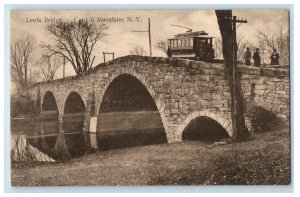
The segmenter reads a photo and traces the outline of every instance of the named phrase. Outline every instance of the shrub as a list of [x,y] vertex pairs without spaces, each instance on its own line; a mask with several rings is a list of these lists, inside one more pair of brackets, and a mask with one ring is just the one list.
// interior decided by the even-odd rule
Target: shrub
[[11,116],[12,118],[21,117],[31,117],[35,116],[36,113],[35,108],[35,101],[30,99],[25,96],[21,95],[19,95],[11,97]]
[[254,132],[268,132],[276,130],[281,123],[282,125],[282,121],[276,116],[276,114],[260,106],[253,106],[248,110],[247,114],[250,118],[250,119],[252,126]]

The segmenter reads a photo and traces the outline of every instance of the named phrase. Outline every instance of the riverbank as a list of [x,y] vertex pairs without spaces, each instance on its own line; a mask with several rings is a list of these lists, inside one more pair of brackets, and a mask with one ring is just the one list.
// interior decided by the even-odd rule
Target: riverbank
[[197,185],[232,184],[248,184],[252,185],[259,184],[289,184],[291,179],[290,164],[290,135],[287,128],[279,131],[265,133],[255,134],[251,140],[240,143],[221,145],[211,147],[201,142],[191,141],[169,144],[164,144],[127,148],[93,153],[89,155],[74,159],[67,163],[58,163],[52,164],[46,163],[36,164],[38,163],[20,165],[12,163],[11,177],[13,186],[28,186],[41,185],[45,186],[56,185],[188,185],[193,184]]

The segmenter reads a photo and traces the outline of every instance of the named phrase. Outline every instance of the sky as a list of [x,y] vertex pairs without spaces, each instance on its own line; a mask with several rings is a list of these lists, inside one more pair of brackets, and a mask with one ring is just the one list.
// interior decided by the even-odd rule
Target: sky
[[[212,37],[220,37],[220,34],[214,10],[97,10],[72,10],[62,10],[52,11],[42,10],[38,11],[24,10],[11,11],[11,19],[10,28],[11,40],[26,34],[30,34],[35,36],[37,43],[53,43],[51,36],[46,27],[52,22],[46,22],[45,19],[51,19],[67,21],[73,21],[82,18],[94,19],[103,18],[101,19],[113,18],[118,20],[118,22],[103,22],[110,28],[106,31],[107,35],[100,40],[95,47],[93,54],[95,57],[94,65],[104,62],[102,52],[114,52],[116,57],[128,55],[135,46],[142,47],[146,50],[147,56],[149,53],[149,47],[148,34],[132,32],[136,30],[146,31],[148,28],[148,17],[151,21],[151,27],[152,49],[153,56],[167,56],[153,46],[160,41],[165,41],[175,35],[186,31],[187,30],[179,27],[170,26],[174,24],[188,27],[195,31],[205,30]],[[283,31],[289,31],[289,20],[288,11],[275,9],[271,10],[256,9],[254,10],[233,10],[233,14],[241,18],[246,18],[249,23],[238,26],[237,35],[243,37],[250,42],[257,43],[256,34],[258,30],[270,34],[279,33],[282,27]],[[75,73],[71,65],[67,63],[66,70],[66,76],[74,75]],[[37,59],[41,54],[41,50],[37,48],[33,54]],[[62,77],[62,68],[59,69],[56,78]],[[39,18],[42,22],[28,22],[31,20],[38,21]],[[132,19],[132,22],[128,21],[128,17]],[[96,25],[101,22],[95,21]],[[110,60],[110,57],[105,58]]]

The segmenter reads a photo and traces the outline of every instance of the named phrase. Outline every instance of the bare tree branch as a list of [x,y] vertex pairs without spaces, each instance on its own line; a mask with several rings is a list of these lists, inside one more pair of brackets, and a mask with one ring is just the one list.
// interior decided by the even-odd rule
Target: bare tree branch
[[48,81],[48,80],[52,81],[53,80],[58,69],[64,64],[63,59],[64,58],[57,54],[53,55],[43,54],[43,55],[39,62],[41,73],[42,71],[43,79]]
[[131,50],[130,49],[130,54],[133,55],[138,55],[142,56],[142,55],[146,54],[146,50],[142,47],[136,46]]
[[243,61],[244,59],[244,53],[245,55],[246,48],[250,46],[250,42],[247,40],[242,36],[238,36],[237,39],[237,60],[239,61]]
[[11,68],[10,66],[11,75],[14,78],[21,88],[23,88],[27,89],[28,83],[28,76],[27,74],[28,66],[31,60],[30,59],[31,56],[35,46],[35,38],[31,35],[25,35],[25,36],[13,40],[10,45],[10,58]]
[[106,35],[105,32],[108,28],[105,24],[96,25],[96,24],[83,21],[80,20],[79,22],[63,22],[49,25],[48,30],[53,37],[55,44],[53,45],[49,45],[43,44],[42,47],[46,49],[49,55],[59,54],[60,56],[65,57],[66,60],[70,62],[73,67],[74,71],[78,74],[88,71],[93,65],[94,60],[95,56],[92,57],[92,52],[96,44],[102,37]]
[[280,31],[277,35],[276,33],[271,34],[267,32],[268,33],[265,33],[261,31],[257,31],[257,35],[256,36],[258,40],[259,46],[260,48],[264,50],[269,54],[267,58],[269,59],[269,55],[273,52],[273,49],[277,49],[280,55],[281,63],[288,64],[289,62],[289,33],[287,32],[283,32],[282,27],[281,27]]
[[155,45],[155,49],[156,48],[161,51],[167,54],[168,48],[168,43],[165,41],[160,41]]

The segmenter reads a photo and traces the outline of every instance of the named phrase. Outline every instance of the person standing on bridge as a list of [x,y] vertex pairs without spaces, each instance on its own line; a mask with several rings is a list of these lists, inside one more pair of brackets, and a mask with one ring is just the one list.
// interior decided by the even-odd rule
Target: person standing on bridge
[[167,56],[170,57],[171,57],[171,53],[170,46],[168,46],[167,51]]
[[259,67],[261,64],[261,58],[259,54],[259,48],[256,48],[256,51],[253,56],[254,62],[254,66]]
[[250,62],[252,55],[249,49],[249,47],[247,47],[247,49],[244,55],[245,64],[248,66],[252,65],[251,64]]
[[279,55],[276,51],[276,49],[273,49],[273,53],[271,55],[271,65],[279,65]]

